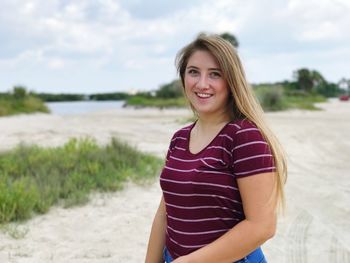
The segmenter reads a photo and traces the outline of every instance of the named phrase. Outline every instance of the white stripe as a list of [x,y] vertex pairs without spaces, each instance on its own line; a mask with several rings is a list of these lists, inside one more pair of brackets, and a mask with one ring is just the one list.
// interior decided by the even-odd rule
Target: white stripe
[[216,148],[214,149],[221,149],[228,153],[231,157],[232,155],[232,153],[225,148],[220,146],[210,146],[206,149]]
[[257,169],[244,172],[236,173],[234,174],[237,175],[243,175],[253,172],[259,172],[261,171],[274,169],[277,167],[273,166],[271,167],[269,167]]
[[237,146],[233,148],[232,152],[233,151],[242,147],[243,147],[254,144],[263,144],[267,145],[267,142],[263,141],[254,141],[246,143],[245,143]]
[[176,208],[189,210],[202,209],[216,209],[229,210],[236,213],[241,214],[243,213],[239,211],[227,207],[219,206],[194,206],[190,207],[184,206],[179,206],[167,203],[164,203],[168,206],[174,207]]
[[166,191],[163,190],[163,192],[171,195],[182,196],[189,197],[194,196],[198,196],[209,197],[225,199],[235,203],[241,204],[241,202],[231,199],[227,197],[218,195],[204,194],[183,194],[177,193]]
[[222,174],[232,176],[232,175],[233,174],[224,172],[216,171],[210,171],[200,170],[196,170],[196,172],[203,173],[219,174]]
[[189,235],[194,235],[211,234],[221,232],[226,232],[230,230],[230,228],[228,229],[213,230],[209,231],[195,232],[187,232],[176,230],[173,228],[169,226],[166,227],[171,230],[172,230],[172,231],[180,234]]
[[203,173],[218,174],[222,174],[232,176],[232,174],[218,171],[208,171],[195,169],[191,169],[187,170],[179,169],[172,168],[168,166],[164,166],[164,168],[175,171],[180,172],[194,172]]
[[201,162],[205,164],[207,166],[214,169],[218,169],[217,168],[211,165],[210,165],[207,163],[202,159],[201,158]]
[[170,218],[177,221],[188,222],[197,222],[214,221],[218,220],[227,221],[239,221],[239,219],[235,218],[223,218],[217,217],[211,218],[195,219],[183,219],[175,217],[168,215],[166,215]]
[[246,128],[248,129],[243,129],[236,132],[236,134],[243,133],[241,132],[254,131],[259,131],[259,129],[255,128]]
[[184,162],[195,162],[201,160],[213,160],[221,162],[224,165],[226,165],[226,163],[220,159],[212,157],[207,157],[195,159],[183,159],[171,156],[169,157],[172,158],[172,159]]
[[222,134],[218,136],[221,137],[225,137],[232,141],[233,142],[232,136],[231,138],[230,136],[226,134]]
[[236,160],[234,163],[235,164],[239,162],[245,161],[248,160],[257,158],[262,157],[270,157],[273,155],[269,154],[260,154],[262,155],[257,155],[244,158]]
[[174,148],[179,150],[186,151],[186,149],[184,148],[179,147],[175,146]]
[[171,158],[178,161],[187,162],[195,162],[200,160],[202,158],[194,159],[183,159],[171,156],[169,157]]
[[234,126],[239,129],[241,129],[241,127],[240,126],[236,124],[230,124],[232,123],[228,124],[229,125]]
[[211,157],[205,157],[201,159],[207,160],[205,159],[218,161],[225,165],[228,165],[222,160],[217,158]]
[[160,180],[174,183],[182,184],[186,184],[201,185],[214,186],[218,187],[231,189],[234,190],[238,190],[238,188],[233,187],[229,186],[216,184],[210,183],[204,183],[189,181],[177,181],[168,179],[160,178]]
[[185,131],[190,130],[190,128],[182,128],[181,130]]
[[[170,240],[177,245],[185,248],[200,248],[205,246],[208,244],[198,245],[193,245],[191,246],[187,245],[183,245],[177,242],[170,237],[169,238]],[[168,235],[169,237],[169,234]]]
[[177,169],[166,166],[164,166],[164,168],[175,171],[182,172],[192,172],[196,170],[197,169],[182,170],[184,169]]
[[171,140],[171,141],[175,141],[176,139],[187,140],[187,138],[183,137],[179,137],[181,136],[177,137],[176,137]]

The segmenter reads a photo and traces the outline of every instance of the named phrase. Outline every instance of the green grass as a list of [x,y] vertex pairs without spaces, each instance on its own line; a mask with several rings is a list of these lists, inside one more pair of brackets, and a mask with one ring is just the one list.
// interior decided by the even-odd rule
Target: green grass
[[314,110],[319,110],[321,109],[317,107],[313,104],[321,102],[326,102],[327,100],[326,98],[321,95],[309,95],[307,96],[286,96],[285,99],[285,103],[288,109],[295,109]]
[[[320,110],[313,104],[320,102],[325,102],[326,98],[321,95],[313,94],[308,94],[294,95],[286,94],[282,86],[273,86],[261,85],[254,89],[254,91],[260,103],[265,111],[281,111],[289,109]],[[188,103],[184,97],[168,99],[152,97],[134,96],[127,99],[126,104],[130,106],[141,107],[155,107],[160,108],[183,107],[188,107]]]
[[99,146],[93,139],[73,139],[63,146],[54,148],[44,148],[37,146],[29,146],[21,145],[11,151],[0,154],[0,224],[28,219],[34,214],[46,213],[52,205],[61,205],[67,207],[86,203],[89,199],[89,194],[94,191],[115,191],[121,189],[126,181],[143,182],[149,182],[159,172],[162,162],[159,158],[139,152],[125,143],[114,138],[109,145]]
[[14,96],[5,96],[0,98],[0,116],[12,115],[17,114],[23,113],[44,112],[48,114],[49,110],[46,106],[43,101],[42,101],[38,98],[31,96],[25,96],[24,98],[18,99],[12,97]]
[[321,110],[313,104],[321,102],[326,102],[327,99],[323,96],[318,94],[299,93],[295,92],[292,95],[290,92],[286,92],[282,86],[274,85],[276,86],[263,85],[259,85],[254,90],[258,99],[262,106],[265,111],[278,111],[290,109],[316,110]]
[[143,107],[155,107],[160,108],[179,107],[187,107],[187,103],[184,97],[174,98],[169,99],[152,97],[148,98],[149,97],[136,96],[132,96],[134,97],[131,97],[126,100],[126,104],[130,106]]

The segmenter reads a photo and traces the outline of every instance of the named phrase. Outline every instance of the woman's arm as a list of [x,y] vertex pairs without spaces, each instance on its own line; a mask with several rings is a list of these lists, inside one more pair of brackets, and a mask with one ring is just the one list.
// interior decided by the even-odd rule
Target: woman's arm
[[264,173],[245,177],[237,179],[238,184],[243,204],[244,211],[246,218],[221,237],[210,244],[188,255],[176,259],[173,263],[194,263],[199,262],[204,263],[208,262],[225,263],[236,261],[243,258],[262,244],[274,235],[276,227],[276,215],[275,211],[276,205],[276,200],[274,199],[273,190],[275,177],[275,173]]
[[162,259],[162,255],[165,243],[166,220],[165,204],[164,201],[163,196],[160,202],[160,203],[160,204],[154,218],[151,231],[150,237],[149,239],[147,252],[146,256],[145,263],[154,263],[163,262]]

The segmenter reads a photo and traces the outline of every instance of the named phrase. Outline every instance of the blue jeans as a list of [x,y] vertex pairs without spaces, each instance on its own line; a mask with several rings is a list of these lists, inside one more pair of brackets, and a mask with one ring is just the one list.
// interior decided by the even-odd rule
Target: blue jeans
[[[262,251],[260,247],[259,247],[247,256],[244,258],[240,260],[235,262],[236,263],[267,263],[267,262]],[[165,262],[166,263],[171,263],[173,260],[167,248],[165,246],[163,253],[163,258]]]

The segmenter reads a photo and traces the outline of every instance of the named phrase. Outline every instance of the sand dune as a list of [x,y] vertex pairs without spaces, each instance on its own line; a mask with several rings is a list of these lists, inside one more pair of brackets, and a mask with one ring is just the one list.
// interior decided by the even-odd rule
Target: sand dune
[[[289,165],[289,177],[286,189],[287,195],[287,211],[285,216],[279,220],[277,236],[265,244],[263,248],[270,262],[302,263],[311,262],[350,262],[350,173],[350,103],[332,100],[319,106],[325,111],[312,112],[299,110],[266,114],[269,122],[284,146],[288,155]],[[158,183],[147,186],[128,185],[123,192],[103,195],[93,195],[90,203],[84,206],[70,209],[54,208],[46,215],[38,216],[27,222],[18,226],[15,232],[24,237],[15,240],[5,232],[0,233],[0,262],[31,262],[35,263],[60,262],[143,262],[152,219],[158,204],[161,194]],[[51,146],[60,145],[72,137],[92,136],[100,143],[107,143],[112,136],[120,136],[140,149],[164,157],[172,133],[184,124],[178,120],[184,120],[189,114],[188,110],[121,109],[66,117],[39,114],[0,118],[0,150],[10,149],[20,142]]]

